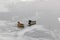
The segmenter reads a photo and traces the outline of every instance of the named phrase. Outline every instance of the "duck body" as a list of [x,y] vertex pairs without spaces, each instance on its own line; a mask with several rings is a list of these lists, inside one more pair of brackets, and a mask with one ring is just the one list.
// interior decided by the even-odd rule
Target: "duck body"
[[28,23],[29,26],[37,24],[36,23],[36,21],[29,20]]
[[18,21],[17,27],[20,28],[24,28],[24,24],[23,24],[19,22]]

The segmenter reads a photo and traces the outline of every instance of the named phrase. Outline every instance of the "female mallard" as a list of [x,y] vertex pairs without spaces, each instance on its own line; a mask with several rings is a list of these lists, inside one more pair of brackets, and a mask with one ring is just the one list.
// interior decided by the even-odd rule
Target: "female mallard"
[[17,27],[20,28],[24,28],[24,24],[23,24],[18,21],[17,24],[18,22]]

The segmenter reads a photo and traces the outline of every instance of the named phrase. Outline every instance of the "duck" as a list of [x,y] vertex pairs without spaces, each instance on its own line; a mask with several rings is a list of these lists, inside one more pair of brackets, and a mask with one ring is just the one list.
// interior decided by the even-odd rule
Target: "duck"
[[28,26],[31,26],[36,24],[36,21],[29,20],[28,22]]
[[18,20],[17,25],[17,27],[20,28],[24,28],[24,24],[19,22]]

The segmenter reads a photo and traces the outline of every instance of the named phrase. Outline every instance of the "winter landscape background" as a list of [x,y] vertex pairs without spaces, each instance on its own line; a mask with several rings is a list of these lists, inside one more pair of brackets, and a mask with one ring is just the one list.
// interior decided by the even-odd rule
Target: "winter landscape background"
[[[0,38],[1,40],[11,40],[11,37],[10,36],[12,36],[12,40],[20,40],[21,39],[21,40],[24,40],[23,37],[25,38],[26,40],[35,40],[36,39],[36,40],[50,40],[51,39],[51,40],[59,40],[60,38],[59,36],[60,35],[60,31],[59,30],[60,30],[60,0],[0,0],[0,33],[1,35],[0,35],[1,37]],[[19,29],[16,26],[17,23],[16,23],[17,21],[22,21],[25,24],[26,28],[20,31],[20,29]],[[28,32],[33,29],[37,34],[39,34],[39,35],[43,35],[43,33],[46,35],[45,37],[48,39],[43,39],[40,36],[37,35],[36,37],[35,37],[36,34],[35,35],[31,36],[32,38],[24,37],[26,35],[26,36],[29,36],[32,35],[32,33],[34,33],[33,31],[32,33]],[[26,26],[28,22],[28,21],[30,18],[31,20],[36,20],[37,21],[37,25],[34,26],[32,26],[31,28]],[[48,31],[48,33],[50,33],[49,35],[48,34],[47,35],[44,33],[46,28],[46,31]],[[40,28],[41,30],[37,32],[37,30],[36,29]],[[55,34],[55,36],[53,37],[50,34]],[[23,33],[27,31],[27,33],[26,34]],[[41,31],[43,29],[44,32]],[[29,31],[27,31],[28,29]],[[41,34],[39,34],[41,32]],[[25,35],[23,36],[23,34]],[[49,38],[47,38],[49,36]],[[35,39],[33,37],[35,37]],[[23,31],[26,30],[26,31]],[[44,36],[41,36],[44,37]],[[32,27],[34,27],[32,28]],[[44,27],[42,28],[42,27]],[[2,36],[2,35],[4,35]],[[57,36],[55,37],[55,36]],[[38,26],[38,27],[37,27]],[[51,32],[50,32],[51,31]],[[19,36],[20,35],[20,36]],[[50,36],[49,35],[50,35]],[[7,36],[7,37],[6,37]],[[8,36],[9,36],[9,37]],[[13,37],[14,36],[14,37]],[[23,36],[23,37],[22,36]],[[47,36],[47,37],[46,37]],[[38,37],[38,38],[37,37]],[[37,39],[36,38],[37,38]],[[41,39],[40,39],[41,38]],[[52,38],[52,39],[51,39]]]

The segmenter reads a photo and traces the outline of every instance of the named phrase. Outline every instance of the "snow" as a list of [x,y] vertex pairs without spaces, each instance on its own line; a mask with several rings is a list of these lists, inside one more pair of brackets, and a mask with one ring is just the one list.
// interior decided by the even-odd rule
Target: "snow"
[[[55,33],[56,31],[55,32],[47,29],[43,27],[45,26],[42,25],[38,25],[28,26],[23,29],[20,29],[16,27],[16,22],[6,21],[2,20],[4,21],[0,21],[0,40],[59,40],[58,35]],[[32,36],[32,34],[33,34],[33,35]],[[56,35],[57,35],[57,36],[56,37]],[[41,37],[42,36],[44,37]]]

